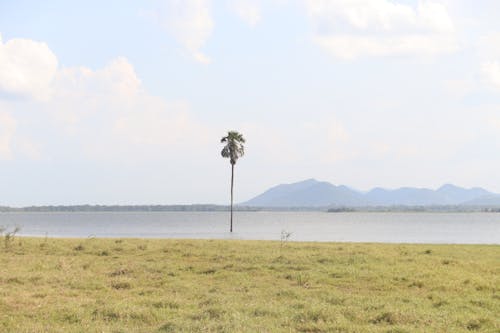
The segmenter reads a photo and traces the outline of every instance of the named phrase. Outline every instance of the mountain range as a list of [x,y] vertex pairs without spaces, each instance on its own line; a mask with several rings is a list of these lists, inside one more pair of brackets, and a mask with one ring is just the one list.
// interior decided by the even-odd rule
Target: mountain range
[[435,190],[423,188],[404,187],[397,189],[386,189],[377,187],[367,192],[362,192],[343,185],[336,186],[328,182],[309,179],[295,183],[278,185],[251,199],[240,204],[244,206],[263,207],[331,207],[396,206],[432,206],[445,205],[500,206],[500,195],[478,187],[466,189],[450,184],[446,184]]

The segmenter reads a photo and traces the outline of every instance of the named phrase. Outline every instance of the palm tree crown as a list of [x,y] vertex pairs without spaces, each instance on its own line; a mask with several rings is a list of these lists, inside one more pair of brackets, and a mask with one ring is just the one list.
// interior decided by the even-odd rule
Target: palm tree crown
[[244,148],[243,144],[245,143],[245,138],[244,140],[243,135],[236,131],[229,131],[227,135],[221,139],[221,143],[226,143],[221,152],[222,157],[229,158],[232,165],[236,164],[238,158],[244,156]]

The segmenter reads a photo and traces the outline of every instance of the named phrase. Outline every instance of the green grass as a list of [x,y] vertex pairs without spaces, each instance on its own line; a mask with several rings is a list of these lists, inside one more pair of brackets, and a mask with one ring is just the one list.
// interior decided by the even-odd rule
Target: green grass
[[419,332],[500,332],[500,246],[309,243],[253,241],[102,239],[54,239],[16,238],[7,244],[0,242],[0,332],[382,332],[386,333]]

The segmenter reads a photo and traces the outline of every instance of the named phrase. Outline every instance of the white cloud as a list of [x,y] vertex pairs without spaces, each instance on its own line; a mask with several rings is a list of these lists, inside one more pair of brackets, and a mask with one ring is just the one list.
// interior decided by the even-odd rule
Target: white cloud
[[[79,148],[73,147],[70,151],[83,151],[92,156],[101,158],[116,153],[128,156],[140,152],[144,149],[184,149],[192,146],[202,146],[206,138],[207,128],[196,121],[190,113],[189,106],[186,102],[169,102],[160,97],[149,94],[143,86],[132,64],[125,57],[118,57],[102,68],[96,70],[86,67],[77,67],[57,68],[57,58],[44,43],[38,43],[28,40],[23,40],[24,49],[18,46],[12,48],[8,42],[8,52],[0,52],[0,56],[20,56],[21,60],[7,58],[7,61],[0,61],[0,76],[2,88],[9,87],[8,93],[30,94],[37,98],[30,100],[14,100],[0,98],[2,111],[0,115],[0,158],[12,158],[16,156],[26,156],[30,158],[40,158],[42,150],[39,143],[24,136],[17,136],[14,143],[13,137],[17,127],[29,122],[18,123],[11,115],[20,114],[27,120],[30,112],[46,114],[44,127],[60,130],[60,134],[52,133],[44,133],[49,137],[54,134],[67,138],[70,143],[79,145]],[[50,79],[41,68],[49,54],[56,69],[51,71]],[[20,72],[23,84],[6,86],[10,77],[16,77],[15,72]],[[36,69],[23,69],[28,58]],[[46,51],[36,53],[37,46]],[[38,87],[45,93],[41,96]],[[44,92],[50,92],[50,96]]]
[[125,58],[121,57],[110,62],[106,67],[96,70],[83,67],[62,69],[57,76],[53,101],[45,106],[48,112],[53,114],[59,122],[65,126],[66,132],[75,137],[79,137],[85,150],[91,155],[105,156],[111,152],[130,153],[136,152],[148,146],[174,149],[202,144],[207,130],[191,116],[188,103],[184,102],[169,102],[160,97],[153,96],[144,89],[132,65]]
[[480,37],[477,45],[478,49],[479,56],[482,58],[500,58],[500,33],[490,33],[492,34],[487,34]]
[[17,123],[15,119],[8,113],[4,112],[0,112],[0,159],[12,159],[12,152],[11,145],[14,134],[16,131]]
[[481,72],[488,83],[494,86],[495,88],[500,89],[500,62],[498,61],[490,61],[483,63],[481,67]]
[[395,3],[387,0],[306,0],[306,7],[315,30],[313,40],[336,57],[348,60],[366,56],[431,56],[455,51],[458,47],[453,23],[444,5],[434,1],[422,1],[415,8],[409,5]]
[[462,98],[473,92],[477,89],[477,82],[472,79],[451,79],[443,81],[443,87],[446,92],[455,98]]
[[51,101],[44,104],[43,108],[63,125],[68,132],[74,132],[83,119],[94,117],[99,114],[104,118],[109,116],[116,110],[125,110],[132,107],[139,107],[136,103],[137,96],[144,93],[141,86],[141,81],[137,76],[133,67],[126,58],[120,57],[111,61],[108,65],[101,69],[95,70],[85,67],[72,67],[59,69],[52,85],[53,95]]
[[250,26],[253,27],[257,25],[261,19],[261,8],[260,1],[256,0],[232,0],[228,2],[232,11],[237,15],[246,23]]
[[49,98],[51,92],[50,85],[55,76],[57,68],[57,58],[48,47],[45,43],[26,39],[15,38],[8,41],[4,44],[0,34],[0,93],[17,97],[32,98],[41,100],[45,100]]
[[120,57],[113,60],[105,67],[96,71],[86,67],[79,67],[61,68],[58,72],[53,86],[58,99],[64,98],[87,97],[105,97],[106,95],[115,96],[121,96],[121,98],[129,98],[134,96],[141,91],[141,81],[137,76],[133,67],[125,57]]
[[455,49],[455,43],[452,39],[446,38],[430,38],[426,36],[418,35],[409,35],[402,37],[370,37],[346,35],[342,36],[315,36],[314,41],[335,56],[342,59],[351,60],[359,57],[374,56],[410,56],[414,55],[425,56],[432,56],[439,53],[445,53]]
[[428,0],[419,2],[418,8],[416,13],[416,19],[417,27],[431,32],[440,33],[455,33],[455,28],[452,20],[445,5],[441,3],[434,1],[430,1]]
[[485,83],[497,89],[500,89],[500,33],[493,33],[482,36],[479,40],[478,46],[478,54],[482,62],[480,66],[480,72]]
[[205,44],[212,32],[214,25],[210,10],[210,0],[166,0],[163,7],[156,12],[156,17],[161,25],[165,27],[168,32],[184,47],[195,60],[201,63],[207,64],[211,62],[210,58],[200,50]]
[[173,146],[192,147],[208,141],[207,129],[193,119],[189,112],[189,105],[185,102],[181,102],[167,103],[161,100],[152,100],[149,106],[147,101],[141,110],[131,110],[119,116],[113,127],[113,135],[117,138],[136,145],[151,145],[164,147]]

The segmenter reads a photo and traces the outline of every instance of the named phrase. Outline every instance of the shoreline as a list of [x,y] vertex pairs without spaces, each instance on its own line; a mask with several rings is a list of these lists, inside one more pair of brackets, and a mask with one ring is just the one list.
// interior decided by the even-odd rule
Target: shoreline
[[[86,237],[76,236],[36,235],[30,235],[16,234],[15,237],[19,237],[25,239],[45,239],[43,238],[61,240],[81,240],[94,239],[115,241],[116,240],[144,240],[167,241],[183,240],[188,241],[222,241],[259,242],[281,242],[281,239],[250,239],[228,238],[203,238],[161,237],[114,237],[90,235]],[[500,246],[500,243],[454,243],[410,242],[386,242],[366,241],[368,242],[360,241],[324,241],[298,240],[288,239],[286,243],[294,243],[305,244],[309,243],[314,244],[349,244],[372,245],[428,245],[437,246],[441,245],[445,246],[449,245],[451,246],[455,245],[474,246],[478,245],[493,246]]]
[[[272,206],[234,206],[234,212],[256,213],[261,212],[289,212],[293,213],[308,212],[341,213],[453,213],[500,213],[500,206],[496,205],[396,205],[392,206],[306,206],[302,207]],[[79,205],[57,206],[50,205],[46,206],[32,206],[20,207],[0,206],[0,214],[3,213],[156,213],[175,212],[184,213],[188,212],[195,213],[205,213],[230,212],[229,207],[224,205],[206,205],[193,204],[189,205]]]

